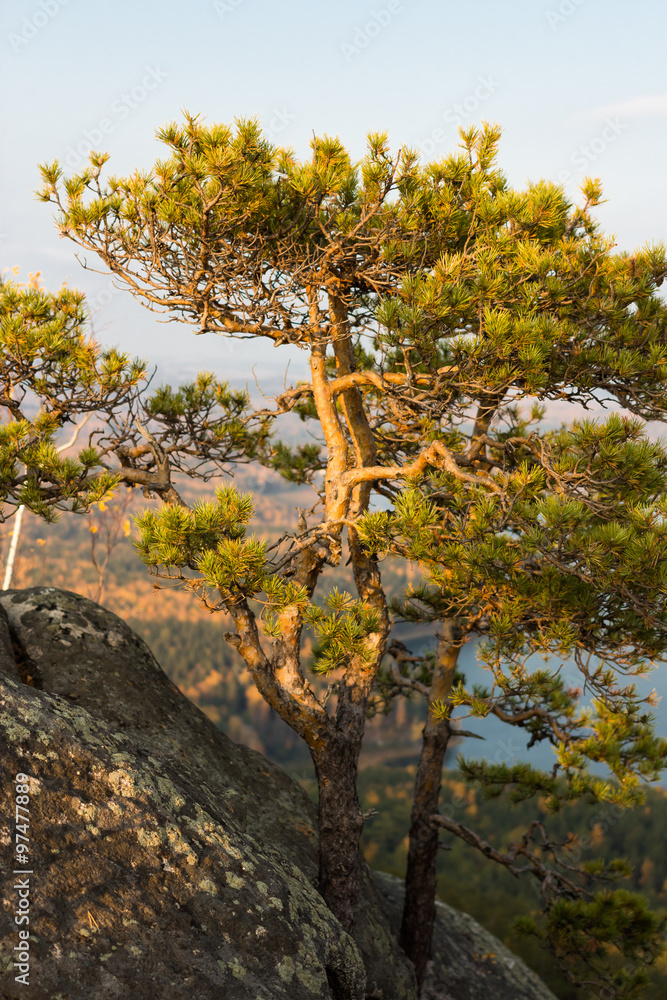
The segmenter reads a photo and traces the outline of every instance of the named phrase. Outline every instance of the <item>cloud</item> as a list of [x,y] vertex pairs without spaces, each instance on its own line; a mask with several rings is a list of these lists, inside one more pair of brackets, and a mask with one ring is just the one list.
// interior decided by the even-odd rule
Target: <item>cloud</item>
[[585,114],[586,119],[602,117],[617,116],[622,119],[633,119],[647,117],[667,115],[667,94],[646,94],[593,109]]

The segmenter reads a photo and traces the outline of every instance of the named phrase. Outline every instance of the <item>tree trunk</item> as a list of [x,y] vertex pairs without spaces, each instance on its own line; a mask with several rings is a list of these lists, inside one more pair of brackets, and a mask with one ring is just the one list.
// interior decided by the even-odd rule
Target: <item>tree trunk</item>
[[400,936],[401,945],[413,963],[419,987],[423,981],[426,964],[430,955],[432,934],[435,917],[435,905],[439,832],[430,824],[430,817],[437,812],[444,756],[450,737],[449,720],[435,721],[434,710],[436,702],[447,702],[450,695],[460,647],[457,643],[460,634],[455,622],[448,621],[443,623],[429,696],[427,720],[423,732],[423,741],[416,781],[411,820],[404,906]]
[[321,748],[310,748],[318,778],[319,810],[319,890],[329,907],[347,932],[351,932],[354,923],[359,887],[361,865],[360,842],[363,824],[362,811],[357,796],[357,772],[365,722],[366,696],[356,687],[348,687],[342,681],[339,691],[335,726]]
[[[367,637],[369,657],[349,663],[339,686],[335,718],[321,745],[310,747],[317,774],[319,799],[319,892],[347,932],[352,930],[355,918],[361,867],[360,840],[364,821],[357,793],[357,774],[370,690],[384,653],[389,627],[386,599],[376,558],[366,554],[359,542],[355,528],[348,523],[348,540],[355,583],[359,599],[379,612],[381,621],[378,631]],[[351,488],[342,488],[344,474],[354,457],[355,467],[373,466],[376,460],[376,443],[360,391],[354,387],[344,391],[337,403],[326,381],[326,352],[326,347],[319,353],[313,348],[311,365],[315,401],[328,445],[326,508],[325,517],[332,520],[344,516],[354,521],[368,510],[371,489],[370,482],[362,482]],[[333,332],[332,343],[338,377],[348,375],[357,369],[348,321],[347,305],[339,281],[330,278],[326,284]],[[345,426],[349,435],[351,450],[344,432]]]
[[2,589],[6,590],[10,588],[12,579],[18,545],[21,529],[22,520],[25,507],[22,505],[17,508],[5,570]]

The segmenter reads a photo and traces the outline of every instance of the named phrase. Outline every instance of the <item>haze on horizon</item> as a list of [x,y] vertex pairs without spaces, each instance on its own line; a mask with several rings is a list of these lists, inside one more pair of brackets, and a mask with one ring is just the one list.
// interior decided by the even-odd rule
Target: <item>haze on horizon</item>
[[440,4],[432,0],[344,0],[336,5],[258,0],[196,0],[191,4],[99,0],[94,6],[77,0],[5,0],[0,17],[4,91],[14,96],[5,105],[5,137],[0,156],[4,194],[0,224],[0,268],[20,267],[20,280],[39,270],[45,287],[53,290],[64,281],[87,292],[97,339],[158,363],[159,378],[179,380],[207,367],[235,382],[274,391],[302,373],[306,356],[293,348],[287,375],[287,353],[262,344],[195,336],[180,323],[162,323],[124,291],[115,290],[109,276],[81,268],[74,245],[58,238],[50,206],[37,202],[33,193],[40,181],[37,164],[58,158],[70,173],[82,166],[91,147],[112,154],[106,170],[117,174],[148,168],[163,153],[154,131],[186,109],[216,122],[257,115],[271,139],[307,158],[312,134],[337,134],[359,158],[368,130],[388,130],[393,147],[418,146],[426,159],[437,159],[458,145],[457,126],[496,120],[505,130],[498,162],[514,186],[543,177],[562,183],[573,201],[585,175],[601,176],[608,201],[597,212],[603,227],[623,250],[662,240],[667,229],[667,211],[661,187],[666,148],[667,86],[662,69],[667,7],[655,0],[631,8],[615,0],[552,0]]

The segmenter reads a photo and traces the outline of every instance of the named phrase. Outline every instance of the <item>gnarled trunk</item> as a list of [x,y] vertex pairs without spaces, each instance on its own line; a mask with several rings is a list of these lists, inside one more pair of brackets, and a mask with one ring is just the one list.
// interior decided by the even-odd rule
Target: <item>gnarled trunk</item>
[[423,732],[423,741],[415,787],[410,830],[404,906],[400,936],[401,945],[413,963],[419,986],[423,981],[425,969],[430,953],[435,911],[438,846],[438,830],[432,827],[430,817],[437,812],[441,786],[443,762],[450,736],[450,727],[447,719],[437,720],[434,712],[436,703],[448,702],[459,652],[459,631],[455,622],[448,621],[443,623],[429,696],[427,720]]
[[[348,523],[348,540],[355,583],[359,599],[380,613],[379,630],[368,637],[370,657],[350,662],[339,685],[336,713],[331,729],[322,738],[322,744],[310,747],[317,774],[319,799],[319,889],[327,904],[346,930],[350,931],[354,924],[361,869],[360,841],[363,824],[363,817],[357,794],[357,773],[370,690],[384,651],[389,630],[388,613],[377,560],[364,552],[354,527]],[[344,473],[351,458],[343,428],[346,428],[357,468],[372,466],[376,460],[376,442],[358,388],[349,388],[339,396],[340,415],[325,378],[325,353],[313,350],[312,363],[314,397],[328,444],[326,517],[337,518],[343,513],[353,521],[368,510],[371,487],[369,482],[361,481],[353,486],[345,485]],[[337,280],[330,280],[327,285],[333,333],[332,343],[338,378],[348,375],[356,369],[344,292]]]

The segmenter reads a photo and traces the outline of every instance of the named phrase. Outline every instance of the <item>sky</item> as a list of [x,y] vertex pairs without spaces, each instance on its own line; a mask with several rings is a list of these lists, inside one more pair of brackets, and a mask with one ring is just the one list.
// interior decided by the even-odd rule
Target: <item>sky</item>
[[125,291],[114,289],[110,276],[82,269],[73,243],[60,238],[53,223],[53,208],[35,200],[39,162],[60,160],[68,173],[81,168],[91,147],[112,154],[107,169],[119,174],[147,168],[164,153],[154,131],[187,109],[216,122],[258,115],[271,139],[307,158],[313,133],[336,135],[360,158],[368,130],[388,130],[393,147],[417,146],[427,160],[441,158],[458,144],[457,126],[492,121],[503,127],[499,164],[515,187],[542,177],[562,183],[573,200],[585,175],[602,177],[607,201],[597,212],[604,229],[626,250],[664,239],[667,227],[663,180],[667,149],[667,82],[664,69],[667,5],[657,0],[631,5],[613,0],[481,0],[455,3],[430,0],[342,0],[336,3],[254,0],[133,0],[3,0],[0,16],[0,71],[4,95],[1,169],[0,268],[20,267],[20,279],[39,270],[45,287],[54,290],[65,280],[87,293],[97,339],[155,362],[162,377],[177,380],[205,367],[236,383],[254,382],[269,389],[301,373],[306,361],[302,351],[224,340],[212,334],[196,338],[182,323],[161,323]]

